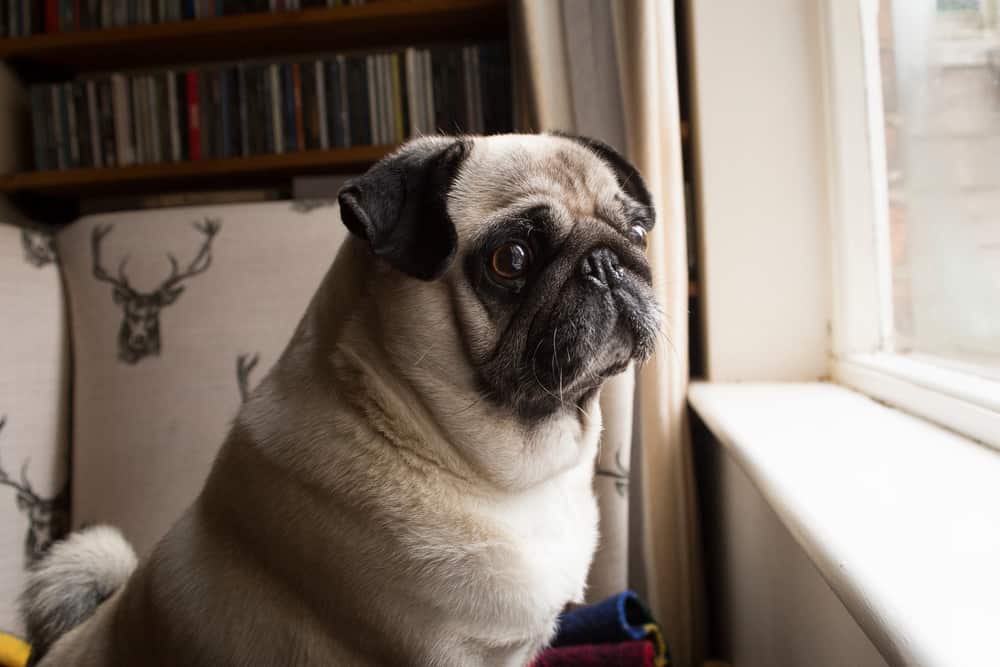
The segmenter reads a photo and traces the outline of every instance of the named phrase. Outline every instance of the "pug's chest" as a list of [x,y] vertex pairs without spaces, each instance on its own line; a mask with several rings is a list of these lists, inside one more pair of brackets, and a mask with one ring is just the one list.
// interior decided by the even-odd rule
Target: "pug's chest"
[[475,592],[492,603],[480,609],[479,627],[489,625],[507,634],[512,641],[518,638],[544,645],[550,638],[556,618],[568,602],[582,602],[587,575],[597,541],[597,505],[591,490],[590,470],[496,504],[483,512],[482,519],[491,523],[498,537],[495,545],[480,554],[468,581],[477,581],[481,590]]

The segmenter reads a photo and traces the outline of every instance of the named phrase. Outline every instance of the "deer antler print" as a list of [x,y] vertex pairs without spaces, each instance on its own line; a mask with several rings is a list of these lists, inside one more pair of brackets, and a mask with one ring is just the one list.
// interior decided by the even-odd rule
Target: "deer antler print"
[[119,264],[117,277],[112,276],[103,268],[101,256],[101,245],[104,238],[113,230],[113,225],[96,225],[92,231],[91,241],[93,268],[93,275],[99,280],[110,284],[124,293],[134,293],[124,273],[125,266],[128,260],[128,255],[124,256]]
[[249,376],[259,361],[259,354],[240,354],[237,358],[237,379],[241,402],[246,402],[249,395]]
[[161,346],[159,311],[175,302],[184,290],[182,282],[207,271],[212,262],[211,245],[221,226],[220,220],[206,217],[202,222],[194,222],[193,227],[205,238],[193,260],[182,270],[176,257],[171,253],[166,253],[171,267],[169,276],[152,292],[140,292],[132,288],[125,273],[127,254],[120,262],[117,276],[113,276],[104,268],[101,255],[101,243],[112,230],[113,225],[99,225],[94,227],[91,238],[93,261],[93,275],[100,281],[109,283],[114,287],[113,300],[123,310],[123,320],[119,331],[118,344],[119,359],[129,364],[134,364],[147,356],[159,356]]
[[[19,510],[28,516],[29,525],[25,541],[25,565],[30,566],[44,555],[54,541],[62,537],[68,529],[68,481],[57,495],[51,498],[43,498],[35,493],[28,479],[28,466],[30,461],[26,459],[21,469],[21,481],[17,482],[10,477],[0,461],[0,485],[11,487],[16,490],[16,503]],[[0,432],[6,424],[6,418],[0,418]]]
[[171,253],[167,255],[171,265],[171,274],[161,285],[158,291],[162,292],[169,290],[182,281],[206,271],[211,264],[212,258],[210,248],[213,239],[221,227],[218,219],[206,218],[203,222],[192,225],[206,237],[198,253],[194,259],[182,273],[178,271],[178,262],[175,256]]

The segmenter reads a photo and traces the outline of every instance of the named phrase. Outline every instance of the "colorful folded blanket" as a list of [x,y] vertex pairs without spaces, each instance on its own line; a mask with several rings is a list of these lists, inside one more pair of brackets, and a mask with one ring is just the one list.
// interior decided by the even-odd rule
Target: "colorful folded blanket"
[[547,649],[532,663],[532,667],[656,667],[656,649],[653,643],[647,640],[602,644],[588,644]]
[[533,664],[537,667],[571,665],[606,665],[666,667],[669,663],[669,654],[661,631],[649,611],[633,591],[625,591],[595,604],[576,608],[560,616],[557,633],[549,649],[543,652]]

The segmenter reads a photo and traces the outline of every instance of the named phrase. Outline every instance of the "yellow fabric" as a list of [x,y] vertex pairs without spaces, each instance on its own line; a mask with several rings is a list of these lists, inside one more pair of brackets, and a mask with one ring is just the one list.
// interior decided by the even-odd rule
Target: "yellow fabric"
[[30,652],[30,646],[20,639],[12,635],[0,632],[0,667],[24,667],[28,660]]
[[654,660],[655,667],[668,667],[669,663],[666,655],[667,651],[667,646],[660,627],[655,623],[649,623],[643,626],[643,630],[648,634],[646,638],[652,641],[656,647],[656,656]]

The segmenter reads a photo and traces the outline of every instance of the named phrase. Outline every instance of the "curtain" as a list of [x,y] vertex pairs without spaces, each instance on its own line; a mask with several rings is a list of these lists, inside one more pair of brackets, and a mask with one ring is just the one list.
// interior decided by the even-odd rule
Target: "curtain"
[[648,254],[653,269],[655,288],[665,312],[664,336],[652,361],[611,381],[601,395],[605,425],[595,478],[595,491],[600,506],[601,537],[589,580],[588,598],[595,600],[630,586],[647,600],[669,639],[675,665],[699,665],[704,645],[704,601],[693,465],[686,405],[688,376],[687,341],[688,281],[684,197],[673,3],[666,0],[517,0],[513,15],[517,118],[521,128],[528,131],[564,130],[599,138],[620,150],[641,170],[652,192],[657,210],[657,226],[649,237]]

